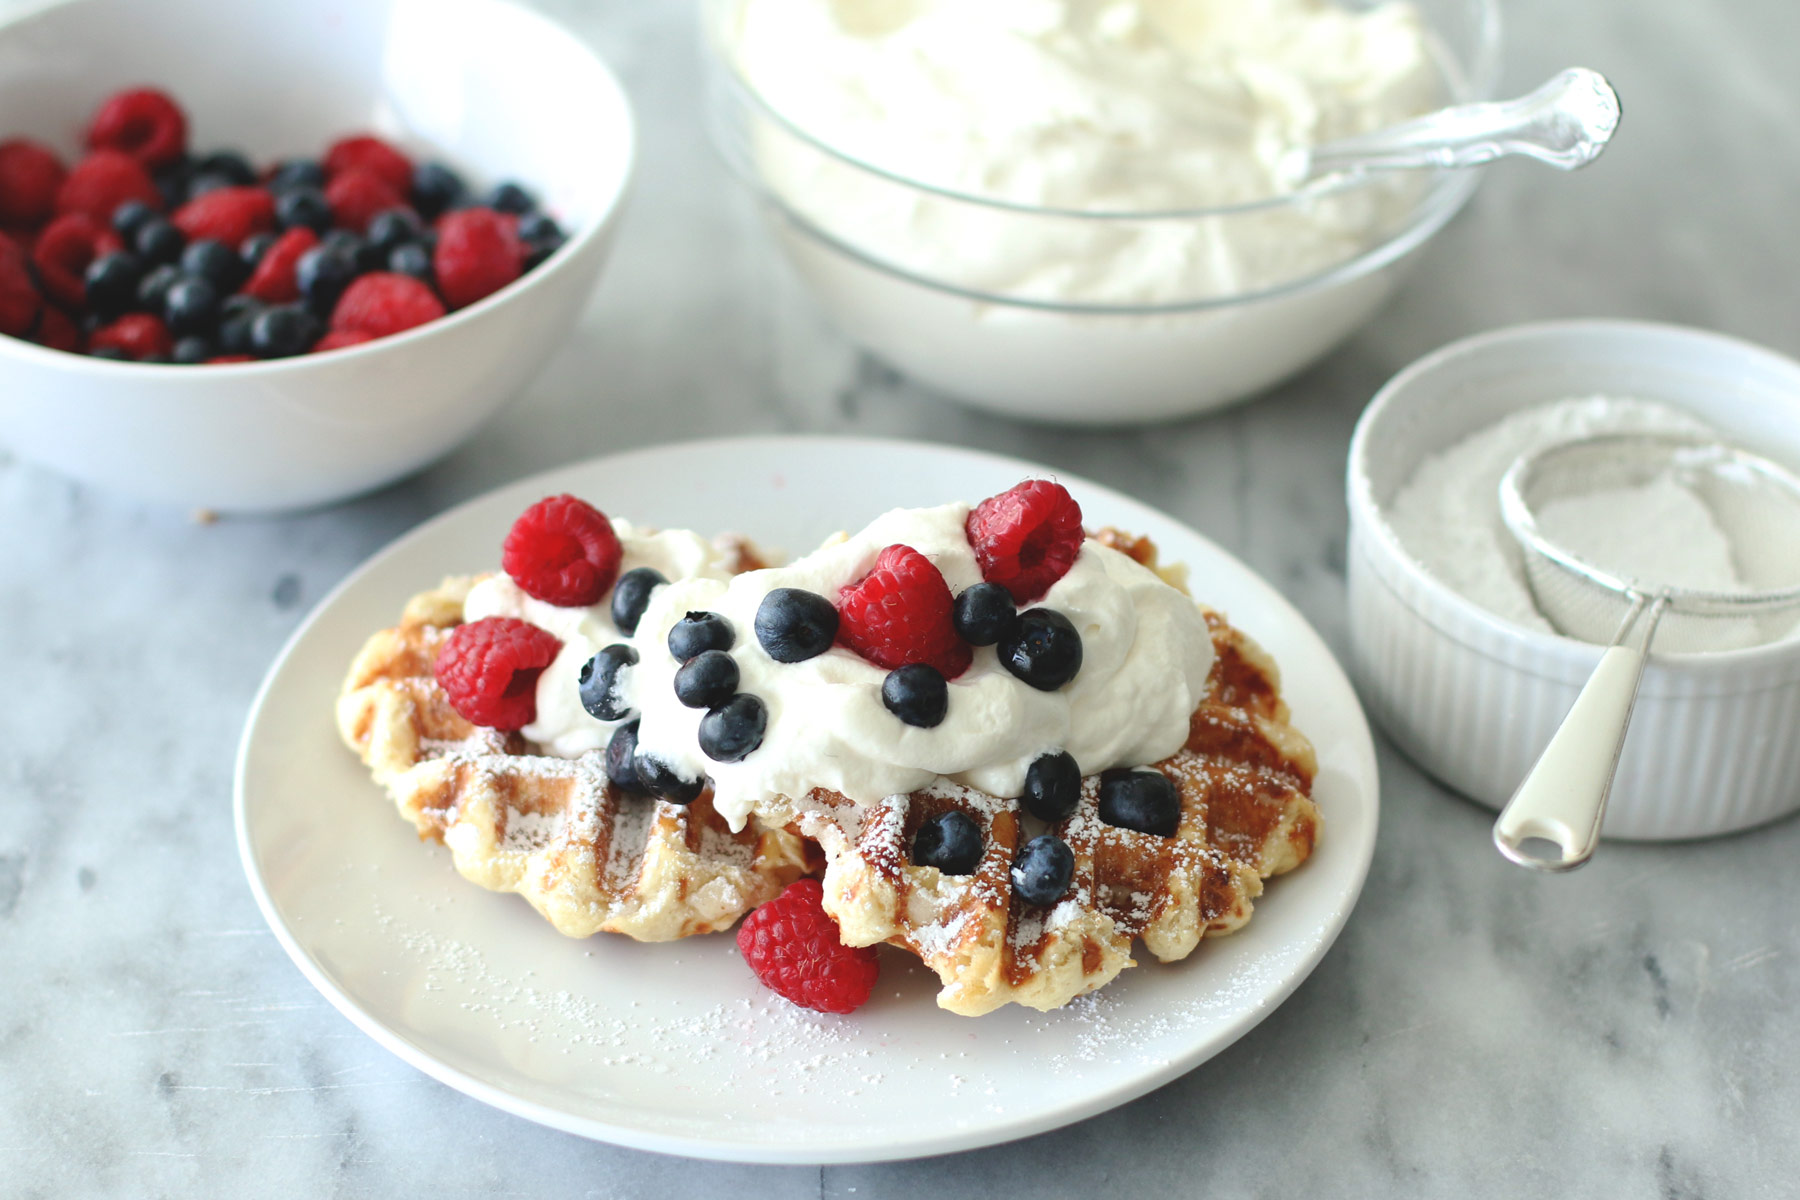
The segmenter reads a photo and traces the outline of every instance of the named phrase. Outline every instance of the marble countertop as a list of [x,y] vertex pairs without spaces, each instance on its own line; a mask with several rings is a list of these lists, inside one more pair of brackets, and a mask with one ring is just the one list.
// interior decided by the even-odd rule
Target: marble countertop
[[[1610,845],[1578,875],[1543,879],[1504,865],[1488,844],[1489,813],[1446,793],[1383,742],[1384,819],[1373,871],[1350,926],[1312,977],[1262,1025],[1215,1059],[1141,1100],[1059,1132],[949,1158],[873,1166],[770,1168],[700,1163],[593,1144],[498,1112],[426,1078],[354,1029],[303,980],[262,922],[239,868],[231,820],[231,767],[245,709],[272,656],[313,603],[363,558],[426,516],[531,471],[607,451],[692,435],[801,430],[928,438],[1024,456],[1124,489],[1194,525],[1262,572],[1344,651],[1342,461],[1353,420],[1378,385],[1407,361],[1455,337],[1524,319],[1609,314],[1696,323],[1800,354],[1796,220],[1799,9],[1788,0],[1619,5],[1510,2],[1507,85],[1520,89],[1573,62],[1605,70],[1626,98],[1618,145],[1591,171],[1565,179],[1529,165],[1501,165],[1378,320],[1319,366],[1251,406],[1157,430],[1103,434],[1034,429],[971,413],[920,390],[840,339],[782,271],[700,133],[690,6],[669,0],[599,5],[563,0],[550,7],[601,48],[626,79],[643,127],[641,176],[612,263],[575,339],[477,440],[416,478],[328,512],[206,525],[90,490],[0,453],[0,1188],[8,1196],[381,1195],[818,1197],[1215,1194],[1715,1197],[1791,1195],[1800,1171],[1800,935],[1800,821],[1690,847]],[[588,404],[600,379],[611,406]]]

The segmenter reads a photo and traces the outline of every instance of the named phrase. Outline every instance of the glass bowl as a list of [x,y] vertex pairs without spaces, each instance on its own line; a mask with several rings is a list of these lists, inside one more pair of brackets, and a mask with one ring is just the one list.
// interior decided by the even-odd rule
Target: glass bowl
[[[1479,171],[1416,172],[1320,181],[1293,193],[1225,207],[1174,211],[1096,211],[1034,207],[954,191],[896,174],[827,144],[768,104],[747,82],[730,52],[729,29],[745,0],[708,0],[704,14],[709,124],[726,163],[758,199],[776,242],[825,311],[851,338],[919,381],[976,406],[1023,418],[1070,424],[1117,424],[1163,420],[1214,409],[1256,393],[1305,367],[1361,325],[1390,294],[1414,252],[1462,207],[1479,182]],[[1430,31],[1449,103],[1490,98],[1497,72],[1499,18],[1493,0],[1416,0]],[[1186,278],[1157,268],[1172,257],[1223,246],[1230,263]],[[1123,282],[1083,286],[1082,271],[1102,258],[1143,264]]]

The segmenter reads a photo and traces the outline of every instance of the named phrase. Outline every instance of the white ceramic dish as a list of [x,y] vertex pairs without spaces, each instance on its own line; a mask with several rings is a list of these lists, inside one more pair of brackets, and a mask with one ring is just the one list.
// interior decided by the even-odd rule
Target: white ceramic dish
[[[1514,411],[1572,396],[1603,394],[1663,401],[1709,420],[1736,441],[1792,468],[1800,465],[1800,364],[1748,343],[1697,330],[1625,321],[1566,321],[1516,327],[1457,342],[1413,364],[1382,389],[1357,424],[1348,465],[1350,623],[1358,682],[1374,717],[1411,757],[1450,787],[1492,808],[1502,807],[1547,742],[1600,658],[1602,647],[1520,628],[1481,609],[1431,576],[1410,557],[1387,524],[1382,510],[1421,458]],[[1717,834],[1760,824],[1800,808],[1800,638],[1717,654],[1653,655],[1645,674],[1605,819],[1605,837],[1672,840]]]
[[[709,0],[710,106],[715,136],[729,164],[759,198],[777,244],[827,316],[849,336],[917,380],[977,407],[1024,419],[1083,426],[1162,421],[1212,410],[1262,391],[1314,362],[1368,320],[1398,285],[1417,251],[1460,210],[1479,182],[1478,170],[1423,177],[1417,201],[1377,235],[1325,263],[1309,259],[1249,289],[1183,296],[1149,305],[1063,303],[1019,288],[949,277],[941,265],[947,256],[921,249],[967,243],[1043,245],[1062,255],[1105,255],[1140,238],[1171,256],[1194,234],[1213,244],[1280,244],[1313,219],[1350,223],[1394,177],[1358,183],[1328,197],[1298,195],[1234,207],[1161,214],[1080,214],[1007,205],[950,193],[882,171],[818,141],[765,106],[738,75],[719,34],[743,0]],[[1452,93],[1461,101],[1491,98],[1499,51],[1499,14],[1491,0],[1417,0],[1435,40]],[[906,238],[872,234],[869,212],[904,212]]]
[[399,540],[328,596],[281,653],[252,708],[239,754],[235,805],[243,862],[268,922],[306,976],[361,1029],[423,1071],[483,1101],[548,1126],[640,1148],[738,1161],[825,1162],[903,1158],[988,1145],[1065,1124],[1122,1103],[1195,1066],[1248,1031],[1303,980],[1329,947],[1354,905],[1372,855],[1378,812],[1376,768],[1369,732],[1348,681],[1305,621],[1249,569],[1177,522],[1114,492],[1068,479],[1089,520],[1151,534],[1169,558],[1188,562],[1197,591],[1260,640],[1279,660],[1295,721],[1319,751],[1320,850],[1304,868],[1271,883],[1245,931],[1203,945],[1186,963],[1135,968],[1102,993],[1048,1016],[1013,1008],[972,1021],[935,1008],[936,980],[912,959],[887,950],[876,998],[849,1018],[806,1013],[766,993],[743,966],[730,935],[648,946],[612,937],[565,940],[516,897],[486,893],[458,877],[440,848],[423,845],[336,737],[331,710],[346,664],[369,633],[392,622],[407,597],[446,574],[490,566],[516,513],[545,494],[571,489],[610,511],[663,525],[739,529],[796,552],[891,507],[989,495],[1044,469],[1014,460],[915,444],[810,438],[700,442],[635,452],[543,474],[472,501]]
[[588,48],[545,18],[500,0],[286,0],[241,4],[220,0],[73,0],[0,27],[0,136],[32,136],[72,155],[78,130],[101,99],[118,87],[150,81],[167,87],[189,112],[194,147],[239,147],[258,161],[320,153],[333,138],[364,129],[387,135],[412,152],[448,159],[480,187],[513,177],[535,189],[572,235],[559,254],[502,291],[434,323],[351,350],[255,364],[177,367],[121,363],[70,355],[0,336],[0,439],[22,454],[101,487],[152,501],[239,511],[292,510],[364,491],[415,470],[463,440],[532,376],[573,326],[604,260],[634,156],[630,110],[613,76]]

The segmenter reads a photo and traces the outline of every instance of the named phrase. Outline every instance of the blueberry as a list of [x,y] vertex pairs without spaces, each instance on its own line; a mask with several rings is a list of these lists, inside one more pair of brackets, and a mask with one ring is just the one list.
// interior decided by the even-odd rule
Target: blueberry
[[615,729],[607,747],[605,755],[605,770],[608,778],[615,787],[628,793],[641,794],[647,790],[638,775],[634,759],[636,752],[640,721],[634,720]]
[[447,166],[436,162],[425,162],[415,167],[411,184],[411,199],[416,210],[427,219],[431,219],[452,207],[465,193],[465,185],[461,178]]
[[839,615],[829,599],[816,593],[794,588],[778,588],[771,591],[760,604],[754,620],[754,629],[759,642],[769,657],[778,662],[795,663],[815,657],[830,648],[836,637]]
[[1044,821],[1052,823],[1063,820],[1074,811],[1079,801],[1082,779],[1080,768],[1072,755],[1060,751],[1041,755],[1030,764],[1026,773],[1024,794],[1021,799],[1029,813]]
[[135,300],[138,308],[154,313],[160,313],[163,309],[166,295],[170,287],[183,276],[178,267],[171,264],[164,264],[153,268],[141,277],[136,290]]
[[148,263],[173,263],[180,257],[185,243],[185,238],[175,226],[165,218],[153,215],[139,226],[132,243],[139,257]]
[[184,276],[173,284],[166,293],[164,308],[164,319],[172,334],[178,337],[207,333],[216,326],[219,313],[219,292],[209,280],[195,276]]
[[611,617],[614,624],[624,635],[629,636],[635,633],[655,587],[668,583],[667,577],[653,568],[639,567],[623,573],[615,583],[611,603]]
[[695,708],[711,708],[722,704],[736,693],[740,675],[737,665],[727,652],[720,650],[706,650],[686,662],[674,676],[674,692],[683,705]]
[[91,262],[85,273],[85,301],[91,309],[110,314],[120,314],[133,306],[144,274],[144,264],[138,257],[127,252],[120,251],[103,255]]
[[219,176],[232,186],[248,186],[257,183],[256,174],[250,163],[243,155],[233,151],[218,151],[201,158],[195,165],[196,174]]
[[[324,332],[322,323],[302,306],[294,304],[266,308],[251,320],[249,334],[250,352],[261,358],[287,357],[306,353]],[[221,347],[223,351],[224,333],[221,329]]]
[[317,161],[306,159],[291,159],[283,162],[276,168],[267,185],[271,191],[279,193],[296,188],[324,189],[326,181],[325,171]]
[[323,243],[308,250],[299,257],[296,267],[296,281],[308,307],[319,314],[329,313],[343,292],[360,272],[355,258],[343,249]]
[[129,355],[123,348],[115,346],[101,346],[88,351],[89,356],[105,359],[123,361],[129,359]]
[[382,210],[369,220],[366,232],[366,239],[371,249],[385,261],[393,249],[405,243],[416,240],[422,231],[418,219],[411,211],[403,208]]
[[185,202],[188,196],[188,185],[194,170],[193,161],[184,155],[179,159],[153,171],[153,178],[166,208],[173,210]]
[[690,611],[670,629],[667,640],[669,652],[679,662],[685,663],[707,650],[729,650],[735,642],[734,632],[728,620],[716,613]]
[[534,270],[550,258],[563,244],[559,241],[552,241],[525,243],[526,252],[522,262],[522,271]]
[[214,355],[211,343],[205,337],[189,335],[174,342],[171,357],[172,362],[179,364],[201,364]]
[[961,811],[949,810],[927,820],[920,825],[913,842],[912,859],[917,866],[935,867],[945,875],[962,876],[973,874],[982,857],[983,841],[979,827],[973,819]]
[[1021,614],[997,646],[1000,660],[1011,673],[1034,688],[1044,691],[1056,691],[1075,677],[1082,663],[1082,643],[1079,633],[1067,617],[1051,609],[1035,608]]
[[767,709],[762,700],[748,693],[739,693],[723,703],[709,710],[699,723],[698,742],[701,749],[712,760],[723,762],[737,762],[745,758],[761,744],[767,724]]
[[233,249],[220,241],[212,239],[202,239],[189,244],[181,254],[180,265],[185,274],[203,278],[210,282],[221,296],[233,293],[246,275],[243,261]]
[[639,655],[633,647],[620,643],[603,648],[581,667],[578,679],[580,700],[585,710],[599,721],[614,721],[624,719],[633,711],[618,693],[619,674],[622,669],[639,662]]
[[144,222],[156,216],[156,212],[143,202],[133,200],[124,202],[115,208],[111,216],[111,227],[128,243],[133,241],[138,230]]
[[640,749],[633,754],[633,765],[642,786],[652,794],[673,804],[686,805],[699,797],[705,786],[704,779],[690,780],[678,774],[672,766]]
[[173,361],[169,354],[153,353],[136,360],[145,364],[169,364]]
[[383,265],[382,259],[363,237],[347,229],[332,229],[321,238],[321,245],[344,251],[353,261],[359,274],[378,269]]
[[1072,880],[1074,867],[1074,856],[1068,845],[1054,834],[1044,834],[1032,839],[1023,846],[1014,860],[1010,874],[1014,890],[1019,899],[1028,904],[1047,907],[1058,902],[1067,891]]
[[432,257],[423,245],[417,242],[400,244],[389,252],[385,266],[388,271],[413,277],[429,285],[433,284],[435,279]]
[[280,193],[276,196],[275,213],[277,223],[282,230],[304,227],[312,229],[316,233],[323,234],[331,228],[333,219],[331,209],[323,191],[316,187],[296,186]]
[[523,214],[530,212],[536,207],[536,202],[530,193],[517,183],[508,181],[498,185],[489,192],[484,200],[485,206],[502,213]]
[[247,271],[253,271],[278,239],[278,235],[273,233],[259,233],[248,238],[239,246],[239,258]]
[[518,236],[527,249],[523,268],[530,271],[553,255],[566,242],[566,236],[555,220],[546,214],[534,212],[521,217],[518,227]]
[[564,239],[564,234],[557,222],[547,214],[539,212],[533,212],[520,218],[517,228],[517,236],[524,242],[536,242],[554,240],[559,243]]
[[264,305],[253,297],[240,294],[227,297],[221,306],[218,328],[215,340],[219,352],[225,354],[245,354],[254,353],[251,333],[255,319],[264,311]]
[[1151,770],[1114,769],[1101,773],[1099,789],[1098,816],[1107,824],[1165,837],[1173,836],[1179,826],[1181,811],[1180,801],[1173,783],[1162,773]]
[[964,640],[975,646],[993,645],[1003,638],[1017,618],[1016,606],[1009,592],[999,584],[983,582],[966,589],[955,598],[953,620],[956,631]]
[[942,673],[928,664],[916,663],[902,666],[890,672],[884,679],[881,691],[884,706],[904,723],[921,728],[935,727],[945,719],[949,700],[948,686]]

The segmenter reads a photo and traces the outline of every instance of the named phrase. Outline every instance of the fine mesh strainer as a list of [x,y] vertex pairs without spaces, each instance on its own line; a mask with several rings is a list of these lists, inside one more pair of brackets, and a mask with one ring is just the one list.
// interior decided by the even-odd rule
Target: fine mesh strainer
[[[1593,854],[1646,657],[1653,641],[1660,652],[1716,652],[1776,640],[1791,631],[1800,615],[1800,479],[1768,460],[1716,442],[1654,435],[1608,435],[1561,443],[1520,457],[1499,486],[1502,519],[1523,550],[1527,577],[1538,608],[1562,634],[1609,647],[1548,745],[1493,826],[1496,845],[1511,861],[1539,870],[1566,871],[1584,864]],[[1620,489],[1685,489],[1689,512],[1696,499],[1729,544],[1727,573],[1741,586],[1719,588],[1717,564],[1705,571],[1702,539],[1687,536],[1671,513],[1661,546],[1652,548],[1658,566],[1643,566],[1644,547],[1625,538],[1568,525],[1554,538],[1544,516],[1599,493]],[[1662,513],[1646,521],[1657,528]]]

